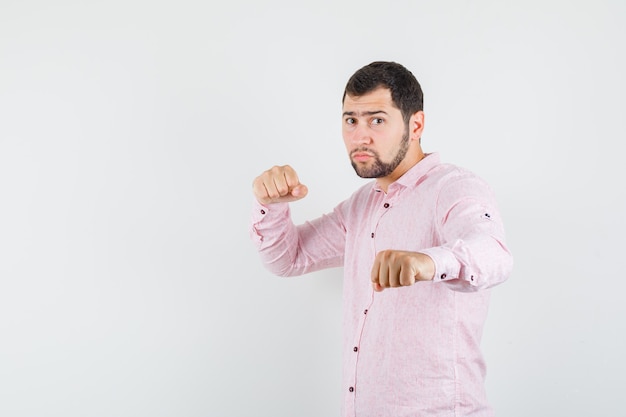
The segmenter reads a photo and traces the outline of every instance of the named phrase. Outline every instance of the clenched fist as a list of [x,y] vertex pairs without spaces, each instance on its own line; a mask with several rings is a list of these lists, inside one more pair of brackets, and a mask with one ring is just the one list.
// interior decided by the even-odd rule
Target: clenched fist
[[372,282],[375,291],[381,291],[386,288],[393,287],[408,286],[412,285],[417,281],[421,281],[432,280],[435,272],[435,266],[433,260],[427,255],[421,253],[392,250],[385,250],[378,253],[376,257],[372,268],[371,277]]
[[284,202],[290,202],[298,200],[306,196],[308,192],[307,187],[299,182],[296,172],[288,165],[283,166],[275,166],[259,175],[253,182],[253,191],[256,198],[261,204],[270,204]]

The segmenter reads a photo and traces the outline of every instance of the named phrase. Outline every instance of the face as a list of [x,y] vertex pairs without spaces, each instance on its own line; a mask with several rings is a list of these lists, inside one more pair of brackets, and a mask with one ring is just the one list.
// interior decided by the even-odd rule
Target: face
[[400,110],[393,105],[389,88],[379,88],[363,96],[357,97],[346,95],[343,106],[343,114],[342,131],[345,144],[353,167],[359,176],[365,178],[377,178],[398,177],[406,171],[403,167],[409,150],[410,142],[409,127],[404,121]]

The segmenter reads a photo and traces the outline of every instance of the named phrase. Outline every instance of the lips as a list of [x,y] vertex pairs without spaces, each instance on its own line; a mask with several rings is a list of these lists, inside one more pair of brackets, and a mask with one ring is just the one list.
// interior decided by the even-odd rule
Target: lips
[[359,162],[363,162],[368,160],[374,157],[375,156],[373,153],[365,151],[360,150],[356,150],[351,153],[352,160]]
[[353,155],[352,159],[355,161],[359,162],[363,162],[368,160],[372,158],[372,156],[368,154],[358,153],[357,153]]

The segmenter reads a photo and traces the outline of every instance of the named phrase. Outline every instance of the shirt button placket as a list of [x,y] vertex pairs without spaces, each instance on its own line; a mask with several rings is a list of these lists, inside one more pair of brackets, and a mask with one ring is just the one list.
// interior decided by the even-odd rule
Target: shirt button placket
[[[376,227],[377,229],[378,220],[383,216],[384,212],[383,210],[379,210],[379,211],[377,215],[377,220],[372,225],[372,230],[373,230],[370,235],[371,238],[374,239],[376,235],[375,233]],[[383,208],[386,209],[387,209],[391,206],[389,202],[385,202],[384,204],[383,202]]]
[[357,364],[359,356],[361,349],[360,345],[361,343],[361,337],[362,331],[365,325],[366,317],[369,310],[369,306],[362,311],[361,319],[359,321],[359,327],[360,331],[357,332],[356,338],[353,343],[352,351],[354,356],[352,357],[353,377],[351,381],[349,381],[348,392],[350,394],[352,394],[352,400],[355,400],[355,395],[357,375]]

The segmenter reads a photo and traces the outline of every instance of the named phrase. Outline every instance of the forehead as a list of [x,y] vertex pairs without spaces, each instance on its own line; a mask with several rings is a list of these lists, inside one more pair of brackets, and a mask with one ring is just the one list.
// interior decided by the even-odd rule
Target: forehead
[[383,110],[390,111],[391,109],[395,109],[399,111],[393,103],[390,90],[387,88],[381,87],[361,96],[351,96],[346,94],[343,104],[343,111],[366,111]]

